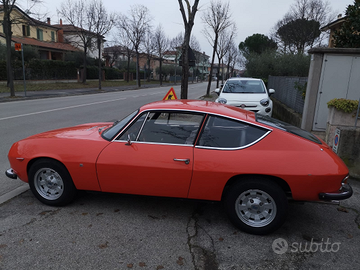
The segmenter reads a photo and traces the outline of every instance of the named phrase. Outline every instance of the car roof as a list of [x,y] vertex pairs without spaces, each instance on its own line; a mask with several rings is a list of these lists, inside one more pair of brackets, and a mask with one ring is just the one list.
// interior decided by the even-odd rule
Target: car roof
[[246,81],[251,80],[255,81],[259,81],[262,79],[255,78],[241,77],[232,77],[227,80],[231,81],[236,80],[242,81],[240,80],[248,80]]
[[197,100],[191,100],[181,99],[179,100],[171,100],[159,101],[147,104],[141,107],[139,111],[154,110],[180,110],[201,112],[205,113],[216,114],[225,116],[239,119],[248,120],[255,122],[255,113],[241,109],[234,106],[230,106],[222,104],[209,101]]

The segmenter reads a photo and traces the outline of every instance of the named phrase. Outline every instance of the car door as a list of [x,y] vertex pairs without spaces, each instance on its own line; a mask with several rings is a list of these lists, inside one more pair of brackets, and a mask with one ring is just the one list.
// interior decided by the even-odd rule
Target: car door
[[110,144],[105,148],[99,156],[97,163],[97,170],[99,182],[102,191],[144,195],[178,197],[187,197],[192,175],[193,161],[194,139],[204,118],[203,114],[182,112],[153,111],[143,113],[123,132]]

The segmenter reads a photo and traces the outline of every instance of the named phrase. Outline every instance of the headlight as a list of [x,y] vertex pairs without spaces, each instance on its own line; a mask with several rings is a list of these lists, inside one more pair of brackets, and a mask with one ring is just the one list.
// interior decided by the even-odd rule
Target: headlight
[[219,98],[214,101],[222,104],[226,104],[227,102],[228,101],[224,98]]
[[268,106],[270,102],[268,98],[264,99],[263,98],[260,102],[261,105],[265,107],[267,107]]

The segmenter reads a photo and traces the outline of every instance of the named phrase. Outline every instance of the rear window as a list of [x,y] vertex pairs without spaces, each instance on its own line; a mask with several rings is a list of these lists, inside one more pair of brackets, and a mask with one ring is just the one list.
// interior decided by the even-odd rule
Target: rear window
[[261,80],[230,80],[225,83],[222,93],[265,93],[265,88]]
[[322,144],[320,140],[314,135],[309,132],[276,119],[272,118],[268,116],[261,115],[256,113],[256,118],[257,122],[268,125],[275,128],[291,133],[306,139],[316,143],[318,144]]

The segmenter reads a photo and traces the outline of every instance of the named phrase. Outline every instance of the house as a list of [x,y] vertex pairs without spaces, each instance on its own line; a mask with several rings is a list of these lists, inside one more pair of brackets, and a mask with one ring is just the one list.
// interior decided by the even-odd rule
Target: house
[[[110,67],[119,67],[122,61],[123,62],[124,62],[128,60],[128,52],[126,48],[127,47],[120,46],[116,45],[118,46],[112,46],[104,48],[103,53],[103,57],[106,61],[105,66]],[[130,50],[130,56],[131,56],[136,53]]]
[[[12,43],[20,43],[38,48],[41,59],[58,60],[63,60],[66,52],[71,52],[78,51],[80,50],[70,44],[64,43],[62,41],[62,32],[61,28],[52,25],[49,17],[45,23],[32,18],[24,12],[18,7],[14,5],[11,15],[14,22],[12,25]],[[6,44],[3,26],[0,29],[0,44]],[[3,19],[4,14],[2,6],[0,6],[0,20]]]
[[325,26],[320,29],[322,31],[330,31],[329,38],[328,47],[330,48],[334,48],[334,32],[339,30],[344,22],[346,21],[347,16],[343,17],[342,18],[342,14],[339,14],[337,20],[334,21]]
[[[53,25],[63,31],[63,42],[71,45],[77,48],[82,51],[84,51],[84,39],[89,39],[91,40],[90,44],[87,49],[88,54],[87,55],[92,58],[99,58],[99,52],[97,42],[97,37],[96,33],[87,30],[70,24],[63,24],[60,18],[60,24]],[[101,43],[100,48],[100,55],[102,56],[103,52],[105,39],[103,35],[100,38]]]
[[[192,50],[195,60],[195,67],[190,67],[192,68],[197,71],[197,72],[201,77],[206,78],[209,74],[209,69],[210,65],[209,60],[210,57],[203,52],[202,54],[201,52],[194,50]],[[177,51],[166,51],[164,54],[164,59],[168,61],[170,63],[179,63],[180,57],[181,55],[180,46]]]

